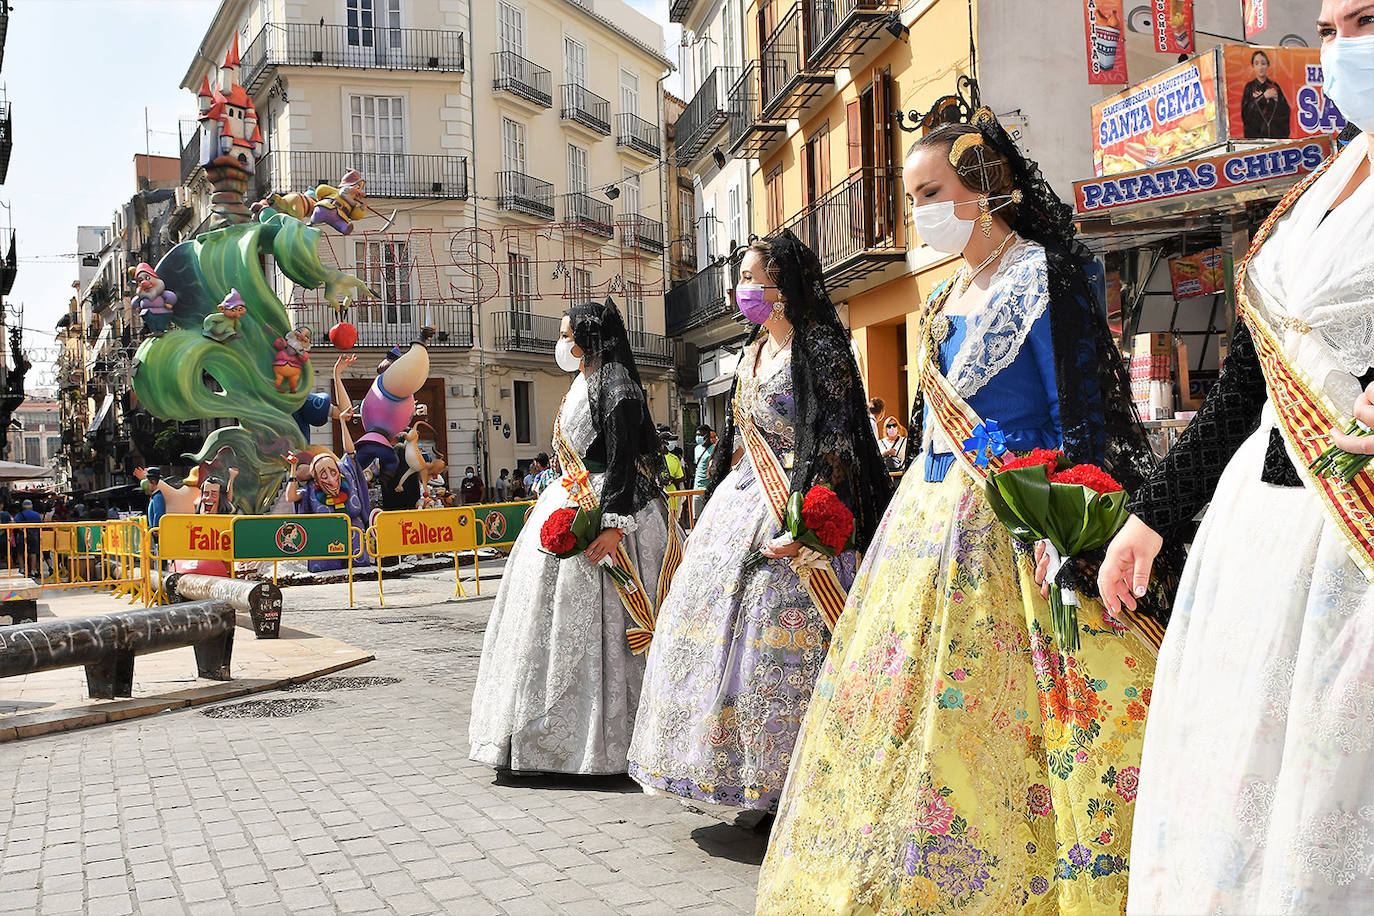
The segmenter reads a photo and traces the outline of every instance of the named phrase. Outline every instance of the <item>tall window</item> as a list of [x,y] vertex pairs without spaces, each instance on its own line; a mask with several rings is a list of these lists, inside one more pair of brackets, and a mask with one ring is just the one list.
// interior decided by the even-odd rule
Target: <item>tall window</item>
[[620,74],[620,90],[621,112],[638,115],[639,111],[639,82],[638,77],[635,73],[621,69]]
[[355,304],[363,324],[410,327],[413,323],[411,268],[407,243],[401,240],[355,241],[355,261],[360,277],[379,298],[358,300]]
[[829,123],[825,122],[806,143],[806,170],[808,185],[808,203],[813,202],[827,193],[832,188],[830,153]]
[[590,303],[592,297],[591,292],[593,280],[591,270],[574,267],[568,270],[569,297],[573,305]]
[[625,297],[626,307],[626,319],[627,329],[632,346],[642,348],[644,344],[645,324],[645,309],[643,284],[631,281],[626,283]]
[[47,437],[48,458],[57,455],[61,450],[61,441],[60,437]]
[[376,49],[381,59],[383,49],[401,49],[401,0],[346,0],[345,14],[347,43],[351,48]]
[[705,244],[705,259],[707,263],[714,261],[719,253],[716,220],[716,199],[713,195],[703,217],[703,233]]
[[568,179],[568,189],[570,193],[577,193],[586,194],[588,187],[588,161],[587,150],[576,145],[569,143],[567,151]]
[[510,292],[511,309],[521,317],[518,327],[528,332],[532,325],[529,318],[532,313],[532,298],[533,286],[532,265],[529,256],[512,251],[508,255],[508,284]]
[[710,41],[708,36],[700,35],[696,42],[697,55],[696,68],[696,85],[698,89],[711,71]]
[[533,425],[531,413],[532,403],[532,381],[513,381],[513,386],[515,421],[515,435],[517,444],[527,445],[532,443],[532,437],[531,433]]
[[352,153],[359,159],[356,166],[362,171],[372,193],[381,193],[395,186],[404,176],[404,162],[405,132],[402,97],[351,95],[349,103]]
[[571,38],[565,37],[564,48],[564,83],[585,88],[587,84],[587,61],[586,48],[579,42]]
[[526,170],[525,124],[508,118],[503,118],[502,125],[502,159],[504,171],[512,171],[524,174]]
[[523,9],[501,1],[498,6],[498,35],[499,51],[511,53],[521,57],[525,57],[525,21]]
[[738,38],[732,4],[724,4],[722,11],[722,19],[721,23],[723,56],[722,65],[727,67],[735,65],[738,59]]
[[684,188],[678,188],[678,215],[679,223],[676,235],[683,239],[684,261],[695,263],[696,241],[695,197],[694,191]]
[[780,227],[782,221],[783,205],[782,182],[782,166],[780,162],[765,177],[768,230],[773,231]]
[[623,213],[628,216],[638,215],[641,210],[641,190],[640,177],[637,172],[625,168],[621,187],[623,203]]
[[728,197],[728,207],[729,233],[731,241],[735,244],[739,244],[745,242],[740,194],[740,189],[737,185],[733,185],[729,188]]

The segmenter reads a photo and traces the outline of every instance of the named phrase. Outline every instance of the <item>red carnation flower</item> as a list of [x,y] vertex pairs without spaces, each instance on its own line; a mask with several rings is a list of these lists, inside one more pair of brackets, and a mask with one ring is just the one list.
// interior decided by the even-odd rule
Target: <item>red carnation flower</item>
[[1104,494],[1123,491],[1123,487],[1114,479],[1099,467],[1089,464],[1079,464],[1050,476],[1051,483],[1076,484],[1084,486],[1100,494]]
[[543,524],[540,531],[541,545],[550,553],[557,555],[568,553],[576,548],[577,540],[571,529],[572,525],[577,513],[575,508],[564,508],[555,511]]
[[1061,454],[1057,450],[1043,449],[1036,448],[1028,454],[1011,460],[1002,465],[998,472],[1024,467],[1045,466],[1047,477],[1056,468]]
[[802,518],[807,528],[815,532],[820,542],[837,553],[844,549],[854,530],[854,517],[852,511],[841,502],[834,492],[827,487],[818,485],[812,487],[803,499]]

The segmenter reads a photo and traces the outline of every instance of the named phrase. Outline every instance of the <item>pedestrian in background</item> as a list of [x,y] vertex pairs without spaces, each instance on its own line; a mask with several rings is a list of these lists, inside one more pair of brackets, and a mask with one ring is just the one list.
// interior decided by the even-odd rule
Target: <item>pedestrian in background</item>
[[870,399],[867,403],[868,410],[872,430],[875,440],[881,440],[883,436],[881,426],[881,419],[884,413],[885,407],[885,403],[882,398],[875,397]]
[[485,487],[480,477],[476,474],[473,466],[466,466],[464,477],[460,485],[460,494],[464,505],[478,504],[482,502],[485,492]]
[[895,416],[890,415],[885,418],[883,426],[884,434],[879,443],[879,448],[889,472],[901,472],[905,465],[907,441],[907,435]]
[[[693,485],[693,489],[704,489],[709,485],[710,473],[710,463],[714,455],[717,438],[715,433],[709,425],[703,424],[697,428],[696,439],[695,470]],[[706,504],[706,496],[702,494],[696,498],[694,513],[699,515]]]
[[510,473],[509,469],[501,468],[498,478],[494,485],[495,494],[497,502],[504,502],[508,499],[510,486],[511,482],[509,478]]

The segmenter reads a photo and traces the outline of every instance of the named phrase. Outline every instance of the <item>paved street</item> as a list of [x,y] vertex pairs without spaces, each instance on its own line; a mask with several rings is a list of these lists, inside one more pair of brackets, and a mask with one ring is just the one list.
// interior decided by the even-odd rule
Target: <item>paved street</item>
[[630,780],[560,781],[498,780],[491,770],[466,760],[468,709],[495,578],[484,581],[485,598],[451,601],[452,571],[387,583],[387,608],[361,583],[358,608],[348,609],[343,585],[288,588],[283,623],[344,641],[377,655],[376,661],[289,691],[0,745],[0,913],[183,914],[277,913],[514,914],[736,914],[750,911],[765,838],[731,823],[730,815],[689,809],[674,800],[644,796]]

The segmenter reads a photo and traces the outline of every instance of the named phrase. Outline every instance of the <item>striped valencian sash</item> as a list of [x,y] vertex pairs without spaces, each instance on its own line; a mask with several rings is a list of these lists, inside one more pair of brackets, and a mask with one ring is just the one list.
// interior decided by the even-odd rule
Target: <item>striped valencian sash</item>
[[[931,352],[928,334],[922,334],[921,385],[930,407],[931,416],[952,445],[952,451],[960,465],[975,480],[983,482],[1006,461],[1005,456],[988,455],[988,467],[980,467],[961,446],[972,436],[974,429],[984,421],[963,398],[939,369],[935,354]],[[1130,611],[1123,607],[1115,618],[1134,633],[1156,657],[1164,635],[1164,626],[1150,616]],[[953,285],[953,279],[933,294],[927,320],[937,312]]]
[[[769,505],[779,525],[785,529],[786,505],[791,492],[790,483],[780,461],[757,428],[746,410],[742,410],[737,395],[734,407],[735,423],[743,438],[745,446]],[[828,630],[832,632],[845,606],[847,595],[827,557],[817,554],[820,558],[793,564],[803,587],[821,611]],[[815,553],[807,548],[801,548],[809,553]]]
[[[656,603],[652,603],[642,583],[637,569],[624,547],[623,537],[614,554],[614,564],[629,574],[633,581],[633,590],[612,579],[624,607],[635,625],[626,631],[627,640],[632,653],[637,655],[647,651],[651,643],[656,623],[656,607],[661,607],[672,578],[682,559],[682,537],[680,528],[671,515],[668,519],[668,547],[657,584]],[[580,457],[561,432],[561,407],[555,424],[553,443],[564,473],[563,483],[570,496],[582,509],[593,510],[599,507],[598,499],[590,484],[590,475]]]
[[1310,464],[1332,444],[1330,431],[1345,422],[1320,386],[1286,356],[1279,335],[1262,313],[1250,303],[1245,284],[1250,261],[1268,238],[1277,222],[1337,158],[1334,153],[1317,169],[1287,192],[1257,232],[1236,273],[1237,312],[1251,331],[1265,379],[1269,397],[1275,409],[1279,427],[1291,452],[1298,458],[1294,465],[1308,489],[1317,495],[1322,506],[1345,541],[1348,553],[1364,575],[1374,581],[1374,477],[1366,468],[1348,484],[1338,479],[1322,477],[1310,471]]

